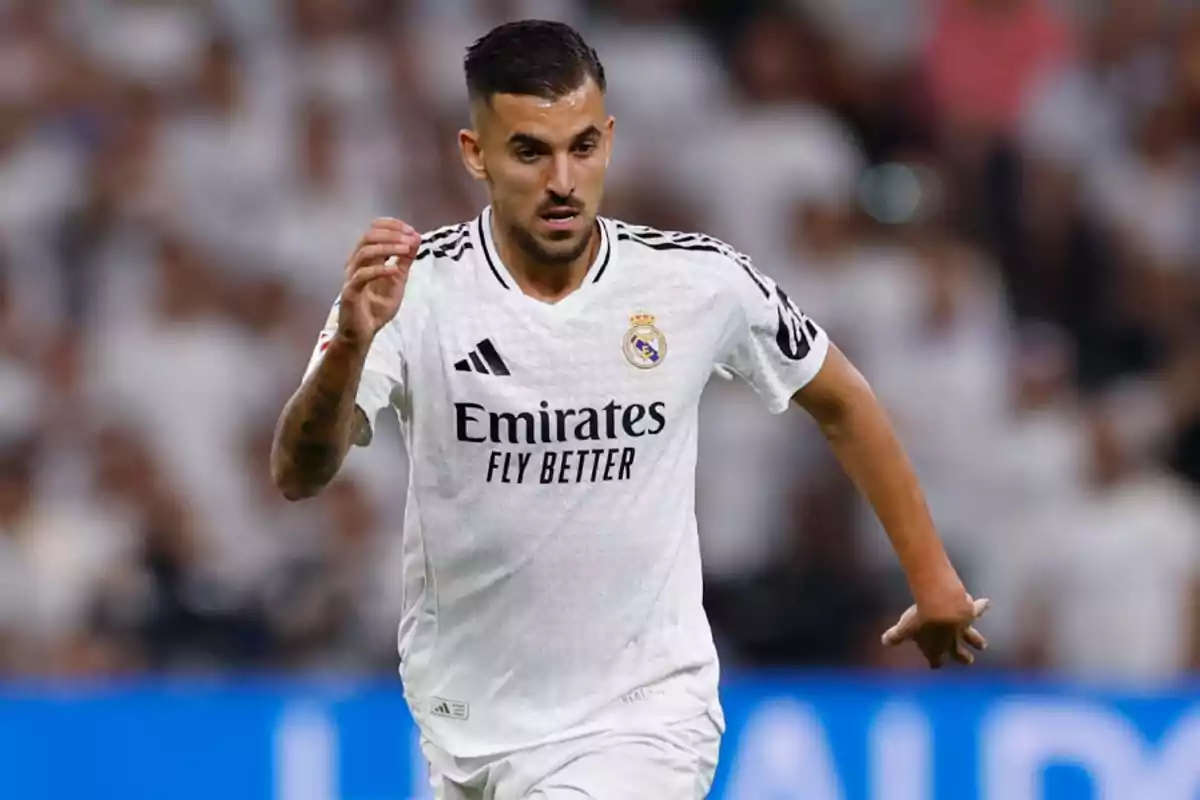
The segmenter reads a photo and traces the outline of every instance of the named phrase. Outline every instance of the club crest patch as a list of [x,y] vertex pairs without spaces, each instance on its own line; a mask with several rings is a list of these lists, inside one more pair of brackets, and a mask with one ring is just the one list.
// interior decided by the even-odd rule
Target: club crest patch
[[655,325],[655,316],[640,312],[631,316],[631,326],[624,336],[623,351],[627,360],[635,367],[642,369],[649,369],[659,366],[665,358],[667,351],[667,342],[665,336]]

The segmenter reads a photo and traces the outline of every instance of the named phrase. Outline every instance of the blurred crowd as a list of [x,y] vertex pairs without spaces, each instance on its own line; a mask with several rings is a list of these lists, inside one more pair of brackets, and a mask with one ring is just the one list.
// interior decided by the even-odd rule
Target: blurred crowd
[[[466,121],[460,57],[471,40],[503,20],[531,16],[566,20],[582,29],[605,63],[618,133],[605,213],[642,224],[712,233],[746,252],[834,336],[886,402],[924,483],[937,524],[974,593],[994,598],[987,665],[1117,679],[1167,679],[1200,665],[1200,6],[1156,0],[0,0],[0,674],[86,675],[148,670],[270,669],[388,671],[394,668],[406,458],[393,421],[320,498],[291,505],[271,487],[267,460],[275,417],[303,370],[352,245],[372,216],[398,215],[424,230],[473,216],[485,199],[460,166],[454,134]],[[801,412],[771,417],[745,385],[714,378],[702,407],[699,513],[710,616],[727,665],[910,667],[916,654],[883,651],[877,637],[909,600],[884,534]]]

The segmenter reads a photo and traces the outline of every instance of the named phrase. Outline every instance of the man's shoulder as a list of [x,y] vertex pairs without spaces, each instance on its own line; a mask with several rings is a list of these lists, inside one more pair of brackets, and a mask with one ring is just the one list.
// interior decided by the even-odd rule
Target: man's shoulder
[[451,268],[469,264],[478,246],[472,231],[473,220],[445,225],[421,234],[421,243],[409,275],[409,292],[422,293],[427,287],[444,282],[454,283],[460,279],[464,270]]
[[729,280],[744,281],[747,275],[753,275],[757,284],[759,274],[748,255],[726,242],[702,232],[668,230],[616,220],[611,220],[623,258],[635,259],[656,267],[688,270],[692,278],[710,279],[723,283]]
[[417,261],[438,259],[461,260],[464,254],[474,249],[471,233],[472,220],[442,226],[421,234],[421,244],[417,257]]
[[615,219],[608,219],[616,232],[616,239],[632,250],[647,250],[659,253],[684,253],[721,256],[727,259],[748,257],[728,243],[700,231],[683,231],[662,229]]
[[468,270],[451,268],[457,265],[466,265],[476,246],[471,230],[472,220],[439,227],[422,233],[420,246],[411,266],[405,291],[406,300],[391,324],[400,328],[406,328],[412,325],[420,325],[432,298],[444,293],[445,286],[454,286]]

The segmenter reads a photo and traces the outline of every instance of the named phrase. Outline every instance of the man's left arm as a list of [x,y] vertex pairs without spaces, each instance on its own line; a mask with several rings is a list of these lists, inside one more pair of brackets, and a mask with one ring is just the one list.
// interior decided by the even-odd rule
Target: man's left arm
[[916,604],[884,638],[888,645],[914,638],[934,668],[940,667],[948,657],[969,664],[973,659],[963,640],[980,650],[986,644],[970,625],[986,607],[986,601],[973,601],[955,570],[938,535],[915,472],[886,413],[864,377],[832,343],[820,369],[812,379],[793,395],[793,402],[813,416],[841,466],[871,504],[889,538],[904,571]]
[[932,667],[940,667],[948,657],[970,664],[972,657],[964,642],[980,649],[986,644],[970,624],[987,607],[987,600],[975,601],[967,594],[938,537],[912,466],[898,440],[891,424],[863,376],[830,341],[826,332],[802,311],[773,280],[756,269],[747,257],[727,247],[713,266],[721,266],[727,289],[723,296],[734,299],[714,368],[739,375],[756,390],[771,413],[782,413],[797,403],[814,417],[846,472],[875,509],[898,555],[917,604],[906,611],[897,624],[884,634],[884,644],[895,645],[912,639],[921,649]]

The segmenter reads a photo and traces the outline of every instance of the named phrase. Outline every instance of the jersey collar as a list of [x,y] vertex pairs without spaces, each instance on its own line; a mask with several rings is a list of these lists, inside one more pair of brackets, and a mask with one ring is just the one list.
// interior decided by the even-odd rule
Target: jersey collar
[[[492,209],[490,205],[483,210],[474,223],[475,232],[486,264],[493,278],[503,289],[517,292],[520,291],[507,268],[501,259],[494,238],[492,227]],[[615,240],[612,220],[597,216],[600,240],[600,245],[586,276],[575,294],[592,284],[600,282],[606,274],[616,256]]]

